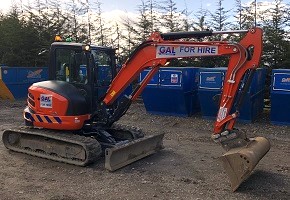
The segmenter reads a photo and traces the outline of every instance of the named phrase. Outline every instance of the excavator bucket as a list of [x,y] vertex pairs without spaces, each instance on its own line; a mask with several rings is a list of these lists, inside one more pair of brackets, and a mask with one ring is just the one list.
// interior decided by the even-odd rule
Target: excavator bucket
[[114,171],[118,169],[136,161],[152,154],[164,148],[162,140],[163,140],[164,134],[158,134],[160,135],[149,136],[142,138],[134,140],[126,144],[106,149],[105,154],[105,168],[110,171]]
[[220,159],[222,162],[226,172],[228,174],[231,184],[232,190],[235,191],[243,181],[247,179],[250,175],[252,171],[258,163],[270,149],[270,144],[268,140],[266,138],[262,137],[257,137],[255,138],[251,138],[249,142],[248,142],[246,146],[234,148],[231,149],[223,155]]

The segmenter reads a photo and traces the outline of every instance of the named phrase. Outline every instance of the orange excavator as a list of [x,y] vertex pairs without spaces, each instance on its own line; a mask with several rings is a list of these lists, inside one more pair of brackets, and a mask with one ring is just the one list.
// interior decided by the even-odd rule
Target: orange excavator
[[[255,71],[259,64],[262,52],[262,31],[259,27],[248,30],[226,31],[204,31],[163,33],[155,32],[133,52],[117,74],[115,68],[115,50],[105,47],[75,43],[55,42],[51,45],[50,52],[49,80],[35,83],[29,88],[27,101],[28,105],[24,111],[25,127],[5,130],[2,139],[5,146],[11,150],[62,162],[84,166],[95,161],[103,154],[105,158],[105,168],[112,171],[122,167],[162,149],[163,133],[152,136],[146,136],[138,129],[114,124],[125,114],[131,104],[139,95],[161,66],[165,66],[174,58],[225,56],[229,57],[228,67],[220,100],[220,104],[212,136],[213,141],[220,143],[226,151],[221,160],[230,179],[233,192],[248,177],[256,165],[270,149],[270,142],[265,137],[248,138],[246,134],[234,128],[235,123],[239,114],[239,108],[243,100],[243,95],[248,89]],[[187,41],[183,39],[209,37],[216,34],[238,34],[242,35],[240,42],[236,43],[225,41],[211,41],[205,42]],[[138,76],[141,72],[150,66],[151,70],[139,85],[127,96],[124,91]],[[104,69],[112,81],[101,76]],[[234,112],[232,108],[237,98],[238,103]],[[243,79],[246,80],[241,92],[240,86]]]

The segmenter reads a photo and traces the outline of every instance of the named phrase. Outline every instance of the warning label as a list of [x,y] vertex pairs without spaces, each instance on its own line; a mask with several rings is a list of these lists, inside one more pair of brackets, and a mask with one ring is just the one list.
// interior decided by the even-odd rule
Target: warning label
[[171,83],[178,83],[178,74],[171,74]]

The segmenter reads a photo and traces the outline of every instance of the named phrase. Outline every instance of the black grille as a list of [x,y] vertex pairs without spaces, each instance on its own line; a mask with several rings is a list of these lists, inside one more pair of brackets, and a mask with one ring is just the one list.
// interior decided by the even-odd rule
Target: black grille
[[33,100],[34,100],[34,96],[30,93],[28,93],[28,97],[32,99]]
[[28,102],[31,106],[35,107],[35,103],[34,100],[28,97],[27,102],[28,100]]

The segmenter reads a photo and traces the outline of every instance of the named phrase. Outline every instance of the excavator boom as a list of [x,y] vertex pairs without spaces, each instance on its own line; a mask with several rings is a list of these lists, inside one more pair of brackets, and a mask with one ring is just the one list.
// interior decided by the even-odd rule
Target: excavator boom
[[[221,96],[219,109],[216,120],[212,137],[214,141],[220,143],[227,152],[220,158],[230,179],[233,191],[235,191],[239,186],[250,174],[257,164],[270,149],[270,143],[265,137],[249,138],[244,134],[235,129],[233,128],[239,114],[238,110],[242,103],[243,99],[243,92],[247,91],[254,72],[259,65],[262,53],[262,29],[258,28],[254,28],[249,30],[229,31],[224,31],[214,32],[210,31],[194,32],[172,33],[161,34],[157,32],[152,34],[150,38],[139,46],[132,54],[126,62],[117,76],[113,81],[103,101],[103,105],[107,106],[113,104],[115,100],[124,89],[138,76],[140,72],[149,67],[152,68],[139,86],[135,90],[125,103],[116,110],[116,114],[111,115],[108,123],[111,124],[116,121],[123,115],[130,105],[131,101],[136,99],[161,66],[164,66],[173,58],[199,57],[206,56],[229,56],[229,61],[223,89]],[[245,34],[242,38],[239,43],[223,41],[196,42],[178,40],[184,38],[199,38],[213,35],[215,34]],[[235,98],[239,90],[240,83],[248,71],[251,71],[246,84],[240,97],[238,105],[235,112],[230,113],[232,109]],[[111,152],[111,156],[119,153],[117,152]]]

